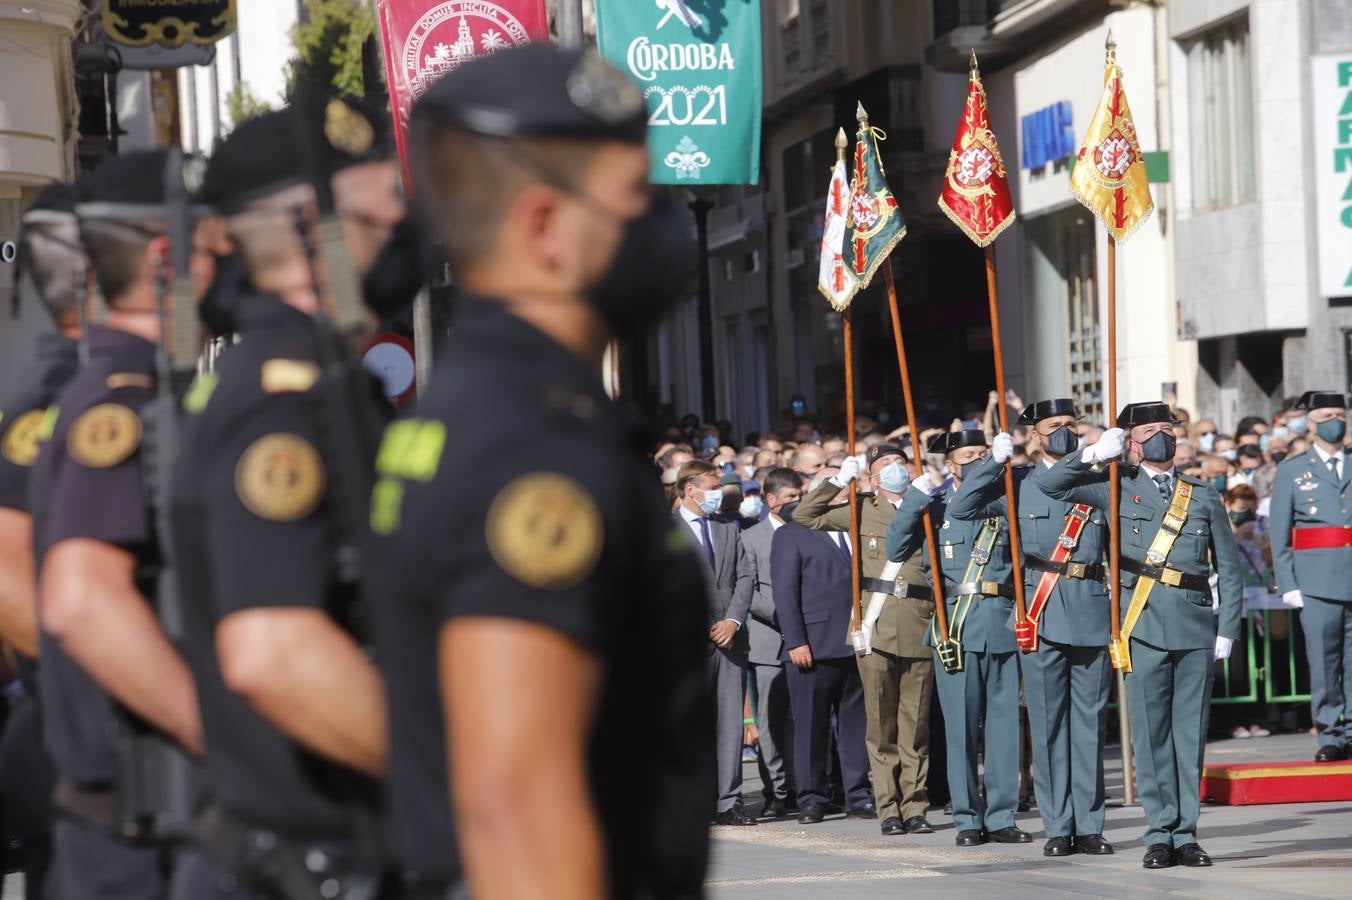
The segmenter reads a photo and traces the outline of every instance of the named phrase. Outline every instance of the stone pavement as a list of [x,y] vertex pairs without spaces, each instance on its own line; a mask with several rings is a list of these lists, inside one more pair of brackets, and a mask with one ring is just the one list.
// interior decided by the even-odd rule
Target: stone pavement
[[[749,828],[716,827],[708,893],[713,900],[741,898],[826,898],[931,897],[958,900],[965,898],[1133,897],[1172,896],[1243,898],[1352,896],[1352,802],[1235,807],[1204,805],[1198,838],[1216,862],[1212,869],[1172,869],[1149,873],[1141,868],[1143,815],[1139,806],[1123,807],[1119,748],[1111,746],[1107,763],[1108,810],[1105,837],[1116,846],[1115,856],[1045,859],[1040,852],[1045,839],[1036,811],[1018,816],[1020,826],[1034,834],[1033,844],[956,848],[951,820],[938,809],[931,812],[935,834],[887,838],[879,835],[877,822],[831,817],[819,826],[800,826],[794,818]],[[1284,735],[1258,739],[1209,742],[1207,763],[1310,759],[1315,741],[1306,735]],[[747,766],[746,797],[760,799],[755,765]]]

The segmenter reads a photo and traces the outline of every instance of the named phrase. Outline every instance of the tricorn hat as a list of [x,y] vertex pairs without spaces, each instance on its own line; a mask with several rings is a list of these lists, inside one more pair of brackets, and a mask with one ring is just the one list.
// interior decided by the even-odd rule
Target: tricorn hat
[[1305,391],[1295,403],[1294,410],[1312,410],[1322,408],[1346,408],[1346,396],[1341,393],[1326,391]]
[[1130,429],[1137,426],[1158,423],[1180,424],[1181,420],[1176,417],[1168,404],[1158,401],[1131,403],[1123,407],[1116,420],[1117,428]]
[[953,430],[937,436],[931,442],[928,448],[928,453],[947,454],[963,447],[972,446],[984,447],[988,445],[984,432],[978,429]]
[[1065,398],[1036,401],[1024,408],[1015,424],[1022,425],[1032,425],[1049,417],[1068,415],[1079,419],[1079,415],[1072,399]]

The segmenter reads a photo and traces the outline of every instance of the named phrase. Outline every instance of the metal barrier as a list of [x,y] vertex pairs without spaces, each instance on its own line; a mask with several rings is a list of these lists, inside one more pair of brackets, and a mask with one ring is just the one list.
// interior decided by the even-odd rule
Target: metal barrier
[[1230,658],[1218,664],[1211,702],[1215,704],[1265,703],[1308,703],[1310,699],[1308,665],[1298,616],[1287,610],[1246,610],[1244,627]]

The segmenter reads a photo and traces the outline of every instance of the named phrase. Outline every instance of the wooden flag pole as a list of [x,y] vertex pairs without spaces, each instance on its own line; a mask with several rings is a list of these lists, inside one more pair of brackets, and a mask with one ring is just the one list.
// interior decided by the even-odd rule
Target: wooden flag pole
[[[902,387],[904,404],[911,441],[913,473],[917,479],[922,474],[924,449],[921,445],[902,333],[894,279],[889,258],[882,267],[884,273]],[[935,621],[941,643],[946,644],[950,641],[945,603],[943,570],[940,566],[932,519],[927,505],[924,511],[922,521],[931,570],[935,605]]]
[[[984,249],[989,309],[993,346],[999,422],[1001,431],[1007,433],[1009,429],[997,289],[995,274],[993,246],[988,243]],[[1011,556],[1012,560],[1016,631],[1027,620],[1022,562],[1012,468],[1006,464],[1004,471],[1004,477]],[[1031,646],[1021,644],[1020,649],[1025,652],[1032,650]]]
[[[1120,562],[1119,481],[1118,460],[1110,461],[1110,515],[1109,519],[1110,537],[1110,631],[1113,643],[1120,646],[1121,639],[1120,622],[1120,583],[1119,578]],[[1109,234],[1107,247],[1108,385],[1108,407],[1106,415],[1111,422],[1117,408],[1116,297],[1116,241]]]
[[[857,490],[858,478],[849,481],[850,534],[851,550],[852,604],[851,631],[861,630],[860,560],[859,545],[860,513]],[[852,458],[856,453],[855,405],[854,388],[852,307],[847,307],[843,313],[844,364],[846,386],[847,452]]]

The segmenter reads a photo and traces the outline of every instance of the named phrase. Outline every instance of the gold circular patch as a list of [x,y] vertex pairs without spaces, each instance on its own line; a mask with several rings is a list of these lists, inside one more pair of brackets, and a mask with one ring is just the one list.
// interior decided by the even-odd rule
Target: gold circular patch
[[497,495],[488,512],[486,534],[489,550],[501,568],[516,579],[532,587],[557,590],[575,586],[591,573],[599,559],[604,541],[604,533],[599,508],[590,493],[574,479],[555,473],[533,473],[514,480]]
[[80,415],[71,426],[67,436],[67,445],[70,456],[77,462],[89,468],[108,468],[127,460],[139,446],[142,430],[139,417],[128,407],[114,403],[106,403],[91,408]]
[[275,433],[259,438],[248,447],[238,462],[235,475],[237,493],[246,508],[261,518],[274,521],[287,522],[299,520],[314,511],[323,495],[326,482],[323,462],[316,448],[304,438],[291,434]]
[[21,414],[9,425],[0,441],[0,452],[5,458],[19,466],[31,467],[39,455],[42,424],[46,411],[38,409]]

